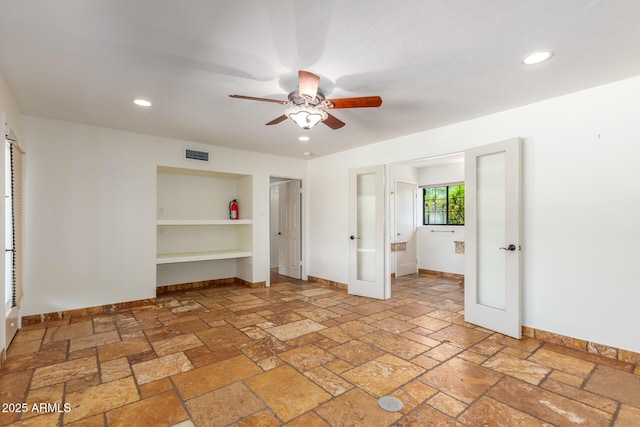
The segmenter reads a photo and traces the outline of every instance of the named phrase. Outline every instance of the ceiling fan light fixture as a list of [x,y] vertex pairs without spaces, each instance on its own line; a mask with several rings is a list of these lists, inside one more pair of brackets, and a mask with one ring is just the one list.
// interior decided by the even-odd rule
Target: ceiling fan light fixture
[[328,116],[326,112],[320,109],[314,107],[300,106],[295,106],[285,110],[285,115],[303,129],[310,129],[322,121],[324,121]]

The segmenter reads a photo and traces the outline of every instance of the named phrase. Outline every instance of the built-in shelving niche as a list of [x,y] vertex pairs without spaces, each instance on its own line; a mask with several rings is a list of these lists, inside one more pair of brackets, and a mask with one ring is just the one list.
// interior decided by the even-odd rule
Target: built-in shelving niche
[[[157,286],[165,286],[178,284],[237,277],[248,282],[252,282],[252,233],[253,229],[252,212],[252,176],[200,170],[158,166],[157,174]],[[238,220],[229,220],[229,201],[237,199],[240,206]]]

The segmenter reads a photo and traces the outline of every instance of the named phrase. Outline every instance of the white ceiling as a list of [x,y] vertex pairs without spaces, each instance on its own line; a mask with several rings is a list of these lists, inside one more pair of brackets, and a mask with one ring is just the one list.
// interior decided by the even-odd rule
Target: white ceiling
[[[23,113],[98,126],[302,158],[307,150],[319,156],[481,116],[640,74],[640,1],[634,0],[319,0],[179,0],[0,0],[0,71]],[[297,86],[297,70],[305,69],[321,76],[320,88],[330,98],[380,95],[384,104],[378,109],[340,109],[332,112],[347,125],[336,131],[322,125],[304,132],[288,120],[272,127],[263,125],[283,113],[283,105],[228,98],[229,93],[282,99]],[[549,48],[557,53],[549,63],[526,67],[519,62],[526,53]],[[152,100],[153,106],[146,110],[131,104],[137,96]],[[299,143],[298,136],[307,134],[312,140]]]

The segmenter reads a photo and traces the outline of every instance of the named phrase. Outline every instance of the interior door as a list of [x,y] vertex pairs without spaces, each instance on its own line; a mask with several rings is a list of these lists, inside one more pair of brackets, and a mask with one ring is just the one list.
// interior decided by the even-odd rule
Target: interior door
[[396,276],[408,275],[417,273],[417,244],[416,240],[417,216],[417,184],[405,181],[396,181],[395,190],[395,210],[396,226],[394,239],[396,243],[404,243],[404,250],[398,250],[395,252],[396,256]]
[[280,210],[279,214],[280,222],[280,237],[279,241],[280,245],[279,258],[279,274],[298,279],[301,279],[300,248],[300,180],[290,180],[281,184],[279,195]]
[[520,242],[521,160],[521,139],[514,139],[474,148],[465,152],[465,227],[465,321],[517,338],[521,338],[521,296],[520,270],[521,248]]
[[384,165],[370,167],[350,169],[350,178],[349,216],[350,234],[350,266],[348,290],[349,294],[381,299],[390,298],[389,288],[385,285],[384,264],[385,257],[384,248],[385,241],[384,222],[384,210],[385,206],[384,193]]

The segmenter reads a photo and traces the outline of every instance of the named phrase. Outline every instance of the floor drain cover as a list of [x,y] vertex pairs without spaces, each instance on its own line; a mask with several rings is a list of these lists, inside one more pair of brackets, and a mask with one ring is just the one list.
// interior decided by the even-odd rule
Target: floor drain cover
[[403,407],[402,401],[394,397],[390,396],[382,396],[378,401],[379,406],[383,409],[390,412],[396,412],[400,411]]

